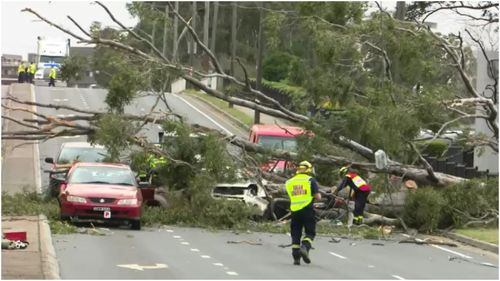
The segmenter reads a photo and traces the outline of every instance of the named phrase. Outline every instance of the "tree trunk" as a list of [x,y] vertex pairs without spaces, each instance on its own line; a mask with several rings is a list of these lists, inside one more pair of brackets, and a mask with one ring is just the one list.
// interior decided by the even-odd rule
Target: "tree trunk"
[[[174,16],[173,37],[173,61],[177,61],[178,38],[178,17]],[[178,12],[179,8],[179,2],[176,1],[175,4],[175,11]]]

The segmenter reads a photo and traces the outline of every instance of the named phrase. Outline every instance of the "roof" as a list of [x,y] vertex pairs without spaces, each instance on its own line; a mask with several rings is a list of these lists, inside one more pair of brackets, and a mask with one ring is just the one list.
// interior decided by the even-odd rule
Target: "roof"
[[253,131],[258,135],[274,136],[278,136],[291,137],[302,134],[304,133],[304,129],[299,127],[289,126],[280,126],[273,124],[256,124],[258,125],[253,125],[251,129]]
[[93,145],[87,142],[65,142],[64,144],[63,142],[61,147],[73,147],[82,148],[91,147],[98,148],[102,148],[104,149],[105,147],[101,145],[95,144]]

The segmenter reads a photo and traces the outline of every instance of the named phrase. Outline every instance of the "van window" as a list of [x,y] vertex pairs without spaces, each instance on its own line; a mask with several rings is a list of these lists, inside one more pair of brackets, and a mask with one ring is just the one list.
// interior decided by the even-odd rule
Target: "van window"
[[274,149],[278,149],[288,151],[295,152],[297,148],[297,142],[295,138],[284,137],[272,136],[260,136],[258,139],[258,144],[259,144],[267,148]]

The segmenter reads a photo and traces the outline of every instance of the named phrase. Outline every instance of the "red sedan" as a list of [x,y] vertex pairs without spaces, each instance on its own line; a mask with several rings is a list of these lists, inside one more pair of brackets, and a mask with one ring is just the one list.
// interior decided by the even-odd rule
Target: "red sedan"
[[68,173],[67,178],[60,186],[59,200],[60,202],[60,213],[61,219],[76,221],[118,221],[129,222],[132,229],[140,230],[141,226],[140,220],[142,212],[143,197],[136,181],[134,174],[128,165],[120,164],[94,163],[77,163],[71,167]]

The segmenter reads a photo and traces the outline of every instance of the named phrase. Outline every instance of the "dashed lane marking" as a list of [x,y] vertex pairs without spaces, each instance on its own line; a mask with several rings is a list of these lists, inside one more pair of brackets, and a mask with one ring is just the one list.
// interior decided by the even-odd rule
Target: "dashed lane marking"
[[189,245],[191,243],[187,242],[183,242],[180,244],[185,245]]
[[226,273],[226,274],[235,276],[239,274],[238,273],[230,271],[229,271],[227,272]]
[[193,251],[191,252],[199,252],[199,249],[193,248],[189,250]]
[[207,255],[201,255],[200,257],[205,258],[203,259],[208,259],[211,257]]
[[221,263],[213,263],[214,266],[221,266],[219,267],[225,266]]
[[392,275],[392,277],[393,277],[400,280],[405,280],[405,279],[397,275]]
[[339,258],[343,259],[347,259],[347,258],[341,255],[331,252],[329,252],[330,254]]
[[373,265],[368,265],[368,268],[375,268],[375,266]]
[[183,237],[176,235],[174,236],[173,237],[173,238],[180,239]]
[[166,231],[170,233],[175,232],[173,230],[167,229]]

